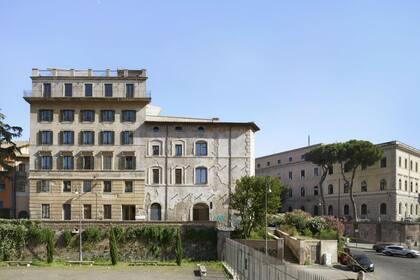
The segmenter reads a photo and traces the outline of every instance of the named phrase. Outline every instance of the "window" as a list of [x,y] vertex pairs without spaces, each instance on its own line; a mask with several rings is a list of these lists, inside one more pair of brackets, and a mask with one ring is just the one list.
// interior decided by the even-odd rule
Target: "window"
[[413,170],[413,162],[414,161],[410,160],[410,170]]
[[382,191],[386,189],[387,183],[385,179],[381,179],[380,184],[380,190]]
[[74,120],[74,110],[61,110],[60,113],[60,119],[61,117],[60,121],[63,122],[73,122]]
[[122,158],[122,169],[125,170],[134,170],[135,168],[135,156],[125,156],[123,157]]
[[134,110],[123,110],[122,112],[121,121],[124,122],[135,122],[136,120],[136,111]]
[[361,207],[361,215],[363,216],[367,215],[368,210],[367,209],[367,205],[366,204],[362,204]]
[[382,168],[386,168],[387,166],[387,158],[385,157],[383,157],[380,162],[380,167]]
[[418,172],[418,162],[416,162],[415,167],[415,171]]
[[261,166],[259,162],[257,165],[257,168],[260,168]]
[[51,122],[53,119],[53,110],[39,110],[38,115],[38,120],[41,122]]
[[50,191],[50,185],[48,180],[40,180],[42,181],[38,181],[37,184],[38,192],[43,192],[45,193]]
[[197,132],[203,133],[205,129],[203,129],[205,128],[201,126],[200,127],[199,126],[197,130],[199,131]]
[[301,197],[304,197],[305,195],[305,188],[303,187],[301,187]]
[[333,207],[334,206],[330,205],[328,207],[328,215],[332,216],[334,214],[333,211]]
[[207,168],[203,167],[199,167],[195,169],[195,184],[207,184]]
[[320,215],[319,214],[319,207],[316,205],[314,205],[313,211],[313,215],[316,216]]
[[63,220],[71,220],[71,204],[63,204]]
[[64,96],[67,97],[71,97],[72,95],[72,84],[70,83],[65,83],[64,86]]
[[380,206],[380,215],[386,215],[387,213],[387,205],[384,203],[383,202]]
[[81,166],[83,170],[90,170],[94,169],[94,157],[89,155],[86,155],[81,157],[81,161],[82,165]]
[[344,188],[343,192],[345,193],[349,193],[349,184],[348,183],[344,183]]
[[42,212],[42,219],[49,219],[50,217],[50,205],[48,204],[42,204],[41,208]]
[[112,206],[110,205],[103,205],[104,220],[105,219],[111,219],[112,217]]
[[106,145],[113,145],[114,143],[114,132],[112,131],[102,131],[101,134],[101,144]]
[[175,168],[175,184],[182,184],[182,170],[181,168],[177,168],[176,170]]
[[106,84],[104,85],[105,89],[105,97],[112,97],[113,93],[113,89],[112,84]]
[[399,189],[402,190],[402,181],[400,178],[398,184],[399,185]]
[[319,190],[318,186],[314,186],[314,196],[318,196],[319,194]]
[[361,192],[367,192],[367,185],[366,181],[362,181],[361,184]]
[[408,163],[407,159],[404,159],[404,167],[406,170],[408,166],[407,162]]
[[270,162],[269,161],[265,164],[268,166],[270,166]]
[[61,143],[65,145],[73,145],[74,143],[74,132],[72,131],[62,131],[61,134]]
[[71,192],[71,181],[63,181],[63,187],[62,191],[65,192]]
[[410,192],[413,192],[414,190],[413,186],[413,182],[410,182]]
[[106,193],[111,193],[112,191],[112,182],[110,181],[104,181],[103,184],[103,192]]
[[83,191],[84,193],[89,192],[93,191],[92,190],[92,181],[83,181]]
[[293,160],[292,156],[291,158],[290,156],[288,159],[289,162],[292,162]]
[[92,131],[82,131],[80,134],[80,143],[83,145],[93,145],[94,143],[94,132]]
[[20,163],[18,166],[18,171],[21,172],[25,172],[26,170],[26,165],[24,163]]
[[49,170],[52,169],[52,156],[46,155],[42,156],[41,157],[41,169],[45,170]]
[[319,169],[320,168],[316,167],[314,169],[314,176],[319,176]]
[[66,170],[72,170],[73,168],[73,156],[69,155],[66,155],[62,157],[62,168]]
[[334,190],[333,186],[334,185],[330,184],[328,186],[328,194],[333,194]]
[[399,167],[401,167],[401,163],[402,161],[401,157],[398,157],[398,163]]
[[159,130],[159,127],[153,127],[153,132],[156,132],[154,133],[159,132],[160,128]]
[[408,184],[407,180],[405,180],[404,185],[404,190],[407,191],[408,189]]
[[300,174],[301,172],[301,179],[304,179],[305,177],[305,170],[301,170]]
[[133,191],[133,182],[131,181],[125,181],[125,193],[132,193]]
[[414,211],[413,204],[411,204],[410,207],[410,215],[413,215]]
[[84,85],[85,95],[87,97],[91,97],[92,95],[93,90],[91,89],[93,89],[92,84],[88,83],[90,84],[86,84]]
[[49,83],[44,83],[43,86],[43,97],[51,97],[51,84]]
[[152,155],[156,156],[160,155],[160,145],[153,145],[152,148]]
[[179,126],[177,126],[176,128],[175,126],[175,131],[178,132],[182,132],[183,130],[183,128]]
[[160,182],[160,170],[157,168],[153,168],[152,171],[152,183],[155,184],[159,184]]
[[133,133],[134,135],[133,131],[124,131],[122,132],[121,133],[121,144],[124,145],[128,145],[133,144]]
[[416,183],[416,193],[418,193],[418,183]]
[[42,145],[52,145],[53,141],[53,135],[52,131],[40,131],[39,134],[39,143]]
[[400,202],[398,206],[398,213],[401,214],[402,214],[402,203]]
[[279,158],[277,161],[277,164],[281,164],[281,160]]
[[182,156],[182,144],[176,144],[175,147],[175,156]]
[[101,110],[101,122],[114,122],[115,118],[115,112],[112,110]]
[[328,174],[331,175],[333,174],[334,170],[332,165],[329,165],[328,168]]
[[86,219],[92,219],[92,215],[91,206],[90,204],[84,204],[83,207],[83,218]]
[[129,98],[133,98],[134,96],[134,84],[126,84],[126,97]]
[[113,159],[112,155],[103,155],[103,170],[112,170],[112,159]]
[[161,208],[160,204],[156,203],[153,203],[150,208],[150,220],[161,220]]
[[81,122],[94,122],[95,116],[95,111],[93,110],[81,110]]
[[196,156],[207,156],[207,143],[203,141],[198,141],[200,142],[197,142],[195,146],[196,146]]
[[293,174],[291,170],[290,172],[289,170],[288,175],[289,180],[292,180],[293,178]]
[[344,215],[348,216],[349,214],[349,205],[345,204],[344,207]]

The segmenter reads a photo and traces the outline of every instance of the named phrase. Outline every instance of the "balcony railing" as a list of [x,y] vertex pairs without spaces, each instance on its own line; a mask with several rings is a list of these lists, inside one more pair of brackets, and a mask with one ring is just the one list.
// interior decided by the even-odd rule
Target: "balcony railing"
[[42,70],[34,68],[32,71],[32,77],[52,77],[56,76],[61,77],[59,76],[68,77],[131,77],[135,78],[140,77],[146,77],[146,70],[142,69],[138,70],[130,70],[126,69],[110,70],[111,69],[100,70],[86,69],[88,70],[68,69],[44,69]]
[[[23,97],[34,97],[33,92],[32,90],[23,90]],[[152,93],[151,90],[147,90],[145,94],[145,96],[140,96],[140,98],[142,97],[150,98],[152,97]],[[135,98],[139,98],[138,96],[133,96],[135,97],[127,97],[128,99]],[[125,96],[119,97],[121,96],[112,96],[115,97],[125,98]],[[48,96],[51,97],[57,97],[55,96]],[[87,99],[92,97],[86,97]],[[104,96],[100,96],[98,97],[102,97]],[[41,97],[43,96],[38,96]],[[84,97],[83,95],[82,97]]]

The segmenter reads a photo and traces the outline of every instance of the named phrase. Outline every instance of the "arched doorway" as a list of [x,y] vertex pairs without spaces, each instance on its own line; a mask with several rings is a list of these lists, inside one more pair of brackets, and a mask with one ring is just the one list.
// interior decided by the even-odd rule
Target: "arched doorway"
[[161,220],[161,205],[158,203],[153,203],[150,208],[150,220]]
[[209,219],[209,206],[204,203],[198,203],[193,206],[193,221],[208,221]]

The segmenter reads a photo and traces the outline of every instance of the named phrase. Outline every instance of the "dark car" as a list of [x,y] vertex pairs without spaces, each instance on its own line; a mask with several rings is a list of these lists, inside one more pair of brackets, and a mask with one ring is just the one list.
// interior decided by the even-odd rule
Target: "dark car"
[[380,253],[386,248],[384,247],[395,245],[394,243],[375,243],[377,244],[373,245],[372,249],[379,253]]
[[367,272],[373,272],[374,270],[374,265],[373,263],[366,255],[362,254],[363,255],[354,255],[352,259],[348,261],[348,266],[352,271],[357,272],[361,270],[363,270]]

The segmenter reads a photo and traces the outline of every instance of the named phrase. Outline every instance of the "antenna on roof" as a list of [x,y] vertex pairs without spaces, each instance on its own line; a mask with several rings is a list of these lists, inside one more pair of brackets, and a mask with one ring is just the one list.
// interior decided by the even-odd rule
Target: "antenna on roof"
[[308,146],[310,146],[310,135],[308,135]]

